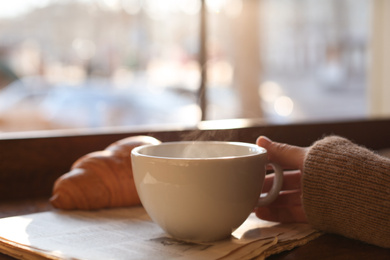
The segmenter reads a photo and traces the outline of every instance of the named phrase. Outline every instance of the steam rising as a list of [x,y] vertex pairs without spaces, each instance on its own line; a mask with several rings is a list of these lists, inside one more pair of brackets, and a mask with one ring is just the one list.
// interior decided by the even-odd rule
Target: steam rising
[[223,133],[222,134],[222,130],[197,130],[182,134],[180,140],[185,141],[232,141],[234,137],[235,136],[234,131],[230,130],[231,131],[223,131]]

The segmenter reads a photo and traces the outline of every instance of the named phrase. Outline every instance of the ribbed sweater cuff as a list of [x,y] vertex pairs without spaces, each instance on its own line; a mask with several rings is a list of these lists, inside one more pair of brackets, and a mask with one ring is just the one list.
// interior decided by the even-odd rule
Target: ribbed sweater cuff
[[303,204],[309,223],[319,230],[334,233],[384,247],[390,247],[390,160],[380,156],[365,148],[356,145],[344,138],[333,136],[323,139],[313,144],[305,160],[303,180]]

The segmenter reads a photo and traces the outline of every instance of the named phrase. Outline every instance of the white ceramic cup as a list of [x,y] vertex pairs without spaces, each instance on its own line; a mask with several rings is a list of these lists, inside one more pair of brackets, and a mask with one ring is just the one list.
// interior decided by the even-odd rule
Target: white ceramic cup
[[[283,175],[282,170],[278,165],[268,162],[266,150],[254,144],[234,142],[205,141],[197,142],[168,142],[155,145],[147,145],[134,148],[131,154],[134,179],[138,194],[144,207],[154,222],[173,237],[187,241],[202,242],[213,241],[229,237],[231,233],[243,223],[256,206],[263,206],[273,201],[278,195],[282,185]],[[276,177],[271,190],[265,197],[260,197],[268,163],[274,168]]]

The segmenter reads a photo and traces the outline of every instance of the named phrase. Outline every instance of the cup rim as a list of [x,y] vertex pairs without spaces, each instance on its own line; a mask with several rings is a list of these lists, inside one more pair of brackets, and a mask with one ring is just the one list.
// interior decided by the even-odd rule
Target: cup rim
[[[266,149],[255,144],[243,142],[231,141],[170,141],[168,142],[164,142],[157,144],[149,144],[136,147],[131,150],[131,155],[137,156],[157,159],[172,160],[189,160],[193,161],[198,160],[219,160],[226,159],[250,157],[262,155],[267,154],[267,150]],[[200,144],[198,143],[219,144],[223,144],[239,146],[244,147],[254,148],[256,152],[240,155],[219,156],[213,157],[179,157],[165,156],[161,156],[146,154],[139,152],[143,149],[146,149],[147,147],[160,146],[173,145],[177,145]]]

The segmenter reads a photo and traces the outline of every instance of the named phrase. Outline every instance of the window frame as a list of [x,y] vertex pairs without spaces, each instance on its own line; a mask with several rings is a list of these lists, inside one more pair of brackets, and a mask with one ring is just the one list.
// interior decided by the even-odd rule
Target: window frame
[[390,25],[390,2],[385,0],[376,0],[372,1],[371,26],[371,44],[370,65],[368,85],[368,93],[369,112],[370,116],[381,117],[390,116],[390,103],[388,99],[390,96],[390,90],[389,86],[390,80],[390,75],[387,70],[390,66],[390,53],[387,48],[390,44],[390,33],[388,29]]

